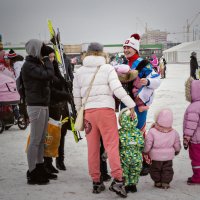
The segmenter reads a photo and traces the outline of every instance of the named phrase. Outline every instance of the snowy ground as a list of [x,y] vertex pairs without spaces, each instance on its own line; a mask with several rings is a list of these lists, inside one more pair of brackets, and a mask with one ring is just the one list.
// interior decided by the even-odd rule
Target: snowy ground
[[[66,137],[66,146],[65,150],[67,171],[63,172],[63,171],[58,174],[58,180],[51,181],[50,184],[42,186],[37,185],[33,186],[27,185],[26,180],[27,163],[25,151],[26,140],[29,130],[21,131],[15,125],[7,131],[0,135],[0,153],[1,157],[0,162],[0,199],[3,200],[59,200],[69,200],[118,199],[120,198],[114,193],[108,190],[110,183],[106,183],[106,190],[100,194],[96,195],[91,193],[92,183],[88,174],[87,161],[87,150],[86,141],[84,136],[82,133],[83,139],[77,144],[75,143],[71,132],[70,131]],[[128,194],[128,199],[141,200],[179,200],[190,200],[199,199],[199,186],[188,186],[186,183],[187,178],[191,175],[191,170],[190,161],[188,158],[188,152],[182,149],[180,154],[174,160],[174,168],[175,174],[169,190],[158,189],[153,187],[153,183],[149,176],[141,177],[138,186],[138,192],[134,194]],[[189,65],[176,64],[172,65],[167,65],[167,79],[162,80],[161,87],[157,90],[154,102],[149,111],[148,120],[148,128],[153,121],[153,112],[161,107],[170,107],[174,113],[174,127],[180,134],[182,137],[182,123],[184,111],[188,104],[185,100],[184,93],[184,83],[188,76],[189,72]]]

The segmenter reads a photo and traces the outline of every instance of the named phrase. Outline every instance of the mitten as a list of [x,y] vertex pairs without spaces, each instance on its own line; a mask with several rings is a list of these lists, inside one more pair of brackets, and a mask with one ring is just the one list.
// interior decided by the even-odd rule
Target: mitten
[[189,143],[190,139],[190,136],[184,136],[183,141],[183,145],[185,150],[189,149],[188,148]]

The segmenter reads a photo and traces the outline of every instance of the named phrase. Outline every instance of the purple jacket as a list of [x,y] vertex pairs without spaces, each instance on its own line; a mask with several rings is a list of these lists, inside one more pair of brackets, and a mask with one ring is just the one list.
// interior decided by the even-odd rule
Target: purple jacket
[[183,135],[191,137],[190,142],[197,144],[200,143],[200,81],[198,80],[193,80],[191,84],[190,90],[191,98],[191,103],[187,108],[184,115],[183,126]]
[[150,129],[145,139],[145,147],[144,152],[149,154],[152,160],[161,161],[166,161],[171,160],[175,157],[175,152],[177,153],[179,152],[181,148],[181,144],[179,135],[176,130],[172,129],[173,115],[172,111],[168,109],[163,109],[158,115],[154,127]]

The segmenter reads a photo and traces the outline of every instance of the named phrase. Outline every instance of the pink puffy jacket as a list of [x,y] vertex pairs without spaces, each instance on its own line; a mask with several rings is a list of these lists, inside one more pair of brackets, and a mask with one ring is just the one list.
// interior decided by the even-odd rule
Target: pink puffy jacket
[[187,108],[184,115],[183,126],[183,132],[184,136],[188,136],[191,137],[190,142],[197,144],[200,143],[200,81],[198,80],[193,80],[191,83],[190,91],[191,99],[191,103]]
[[179,152],[181,148],[181,144],[179,134],[172,128],[173,118],[173,114],[171,110],[167,109],[162,109],[157,116],[156,122],[157,126],[154,126],[156,127],[150,129],[145,139],[145,147],[144,152],[149,154],[152,160],[161,161],[166,161],[171,160],[175,157],[175,152],[177,153]]

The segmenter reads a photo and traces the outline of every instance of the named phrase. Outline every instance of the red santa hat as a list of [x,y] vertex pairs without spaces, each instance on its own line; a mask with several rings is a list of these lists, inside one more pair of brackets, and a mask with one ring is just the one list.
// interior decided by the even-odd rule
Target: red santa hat
[[124,42],[123,47],[126,46],[132,47],[134,49],[139,53],[140,42],[140,38],[139,34],[135,33],[136,34],[133,34],[129,37],[131,38],[129,38]]

